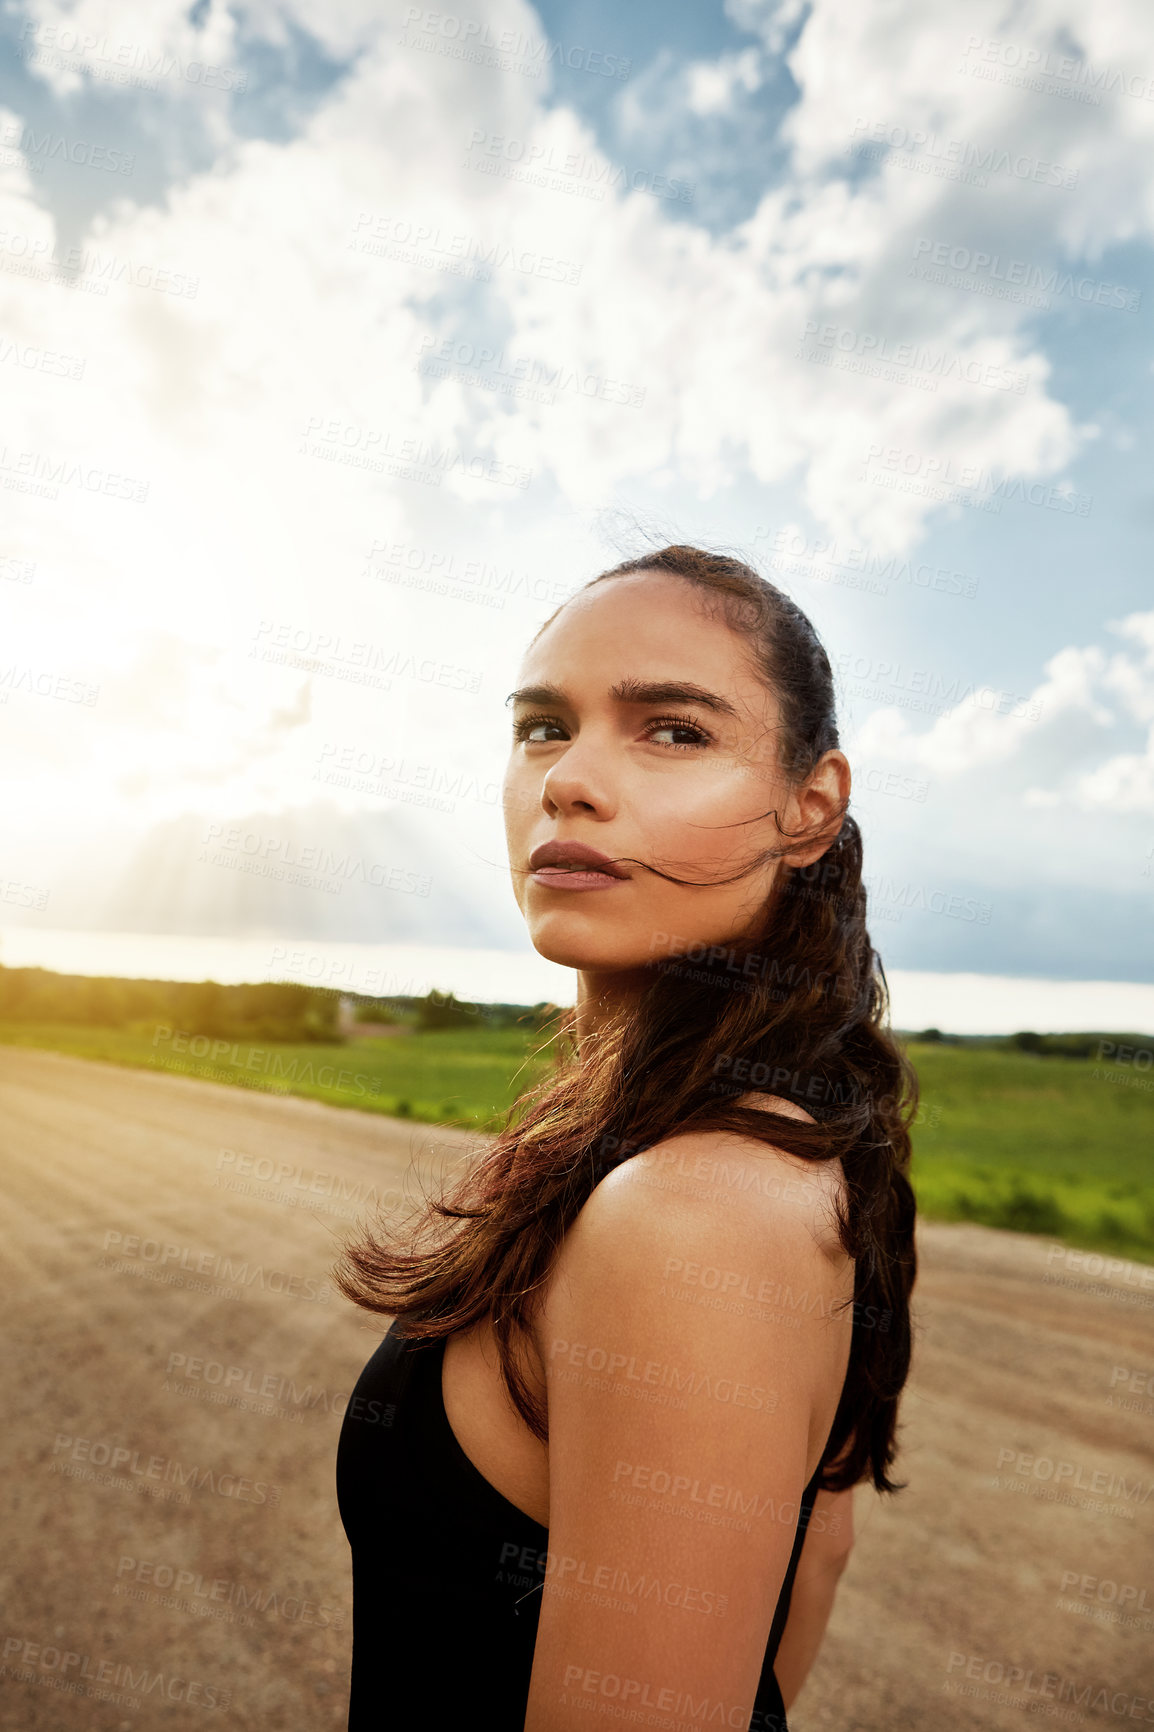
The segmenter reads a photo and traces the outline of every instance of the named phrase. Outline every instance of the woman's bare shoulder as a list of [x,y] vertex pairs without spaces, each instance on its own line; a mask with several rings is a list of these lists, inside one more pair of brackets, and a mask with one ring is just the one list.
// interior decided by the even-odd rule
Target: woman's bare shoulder
[[[826,1191],[757,1141],[747,1151],[729,1134],[705,1130],[664,1139],[624,1161],[596,1185],[565,1233],[533,1311],[532,1334],[549,1394],[551,1431],[554,1373],[572,1368],[591,1342],[598,1363],[609,1367],[682,1354],[702,1366],[732,1363],[733,1376],[777,1376],[776,1388],[792,1390],[811,1418],[844,1376],[855,1266],[838,1241]],[[785,1293],[805,1300],[800,1314],[784,1311],[779,1301]]]
[[[826,1256],[838,1258],[841,1246],[835,1218],[845,1199],[845,1179],[840,1159],[806,1160],[754,1135],[710,1128],[693,1128],[667,1136],[633,1156],[602,1181],[682,1200],[710,1212],[719,1210],[718,1225],[738,1214],[759,1234],[781,1230],[787,1221],[807,1228]],[[737,1098],[734,1104],[774,1113],[811,1124],[816,1122],[808,1112],[789,1100],[755,1091]]]
[[[705,1128],[672,1134],[627,1158],[596,1185],[566,1233],[554,1265],[554,1277],[579,1268],[607,1270],[622,1260],[635,1264],[643,1252],[667,1251],[718,1267],[804,1272],[840,1288],[851,1261],[841,1248],[835,1212],[844,1183],[839,1160],[808,1162],[756,1137]],[[781,1108],[789,1116],[813,1120],[802,1110],[785,1101]]]

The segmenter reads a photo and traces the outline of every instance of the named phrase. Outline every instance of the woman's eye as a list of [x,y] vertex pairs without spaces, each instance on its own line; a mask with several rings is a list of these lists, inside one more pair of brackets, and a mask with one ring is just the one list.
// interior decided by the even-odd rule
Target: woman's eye
[[697,725],[685,719],[666,718],[657,720],[651,727],[649,738],[654,738],[657,733],[676,733],[693,736],[689,739],[673,740],[663,742],[675,748],[688,749],[698,748],[709,743],[709,736]]
[[529,716],[520,719],[514,723],[513,730],[515,741],[531,743],[551,743],[538,737],[540,730],[551,728],[558,732],[565,732],[561,725],[555,718],[536,716]]
[[[645,730],[644,738],[672,749],[691,750],[698,749],[710,743],[710,737],[704,729],[686,718],[665,717],[652,719]],[[530,715],[519,719],[513,724],[513,737],[518,743],[539,744],[555,743],[556,736],[567,737],[565,726],[555,717]],[[663,733],[690,737],[658,740],[656,736]],[[553,738],[548,738],[551,730]]]

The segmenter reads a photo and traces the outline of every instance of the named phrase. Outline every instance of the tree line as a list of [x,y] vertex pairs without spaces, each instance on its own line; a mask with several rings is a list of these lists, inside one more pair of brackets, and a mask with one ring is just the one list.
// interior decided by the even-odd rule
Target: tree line
[[435,989],[422,996],[376,998],[291,982],[224,984],[213,981],[187,982],[64,974],[37,967],[0,967],[0,1022],[97,1026],[112,1028],[165,1024],[192,1035],[271,1041],[342,1043],[348,1023],[342,1016],[342,1000],[351,1005],[353,1022],[404,1024],[422,1032],[470,1028],[542,1027],[558,1010],[554,1004],[472,1003]]

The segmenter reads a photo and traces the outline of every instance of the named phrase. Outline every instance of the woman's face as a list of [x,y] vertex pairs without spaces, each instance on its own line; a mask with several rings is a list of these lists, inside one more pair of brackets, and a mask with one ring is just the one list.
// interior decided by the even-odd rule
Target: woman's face
[[[611,579],[570,601],[525,655],[512,708],[514,739],[504,785],[505,824],[514,891],[536,951],[561,965],[598,972],[629,971],[699,943],[725,945],[750,928],[773,890],[782,859],[770,859],[737,877],[765,849],[783,850],[786,864],[806,865],[830,846],[837,824],[819,840],[791,848],[776,829],[773,810],[790,831],[827,825],[849,793],[849,767],[841,752],[828,752],[803,788],[791,788],[779,767],[779,706],[750,665],[745,639],[704,610],[702,594],[677,576],[653,570]],[[567,877],[562,869],[536,876],[530,856],[545,843],[582,843],[621,863],[625,877]],[[648,865],[693,883],[669,882]],[[691,695],[659,687],[695,687]]]

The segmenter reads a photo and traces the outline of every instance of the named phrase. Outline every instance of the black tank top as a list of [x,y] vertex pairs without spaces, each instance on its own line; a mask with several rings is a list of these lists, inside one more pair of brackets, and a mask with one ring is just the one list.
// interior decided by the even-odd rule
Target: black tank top
[[[352,1553],[353,1629],[349,1732],[378,1732],[384,1726],[453,1732],[460,1728],[523,1732],[549,1531],[509,1502],[470,1461],[452,1431],[444,1408],[441,1380],[445,1341],[423,1342],[401,1336],[397,1319],[367,1363],[349,1399],[339,1439],[336,1468],[338,1505]],[[786,1732],[785,1710],[773,1666],[788,1612],[793,1581],[821,1470],[819,1466],[802,1495],[795,1539],[766,1647],[750,1732]]]

